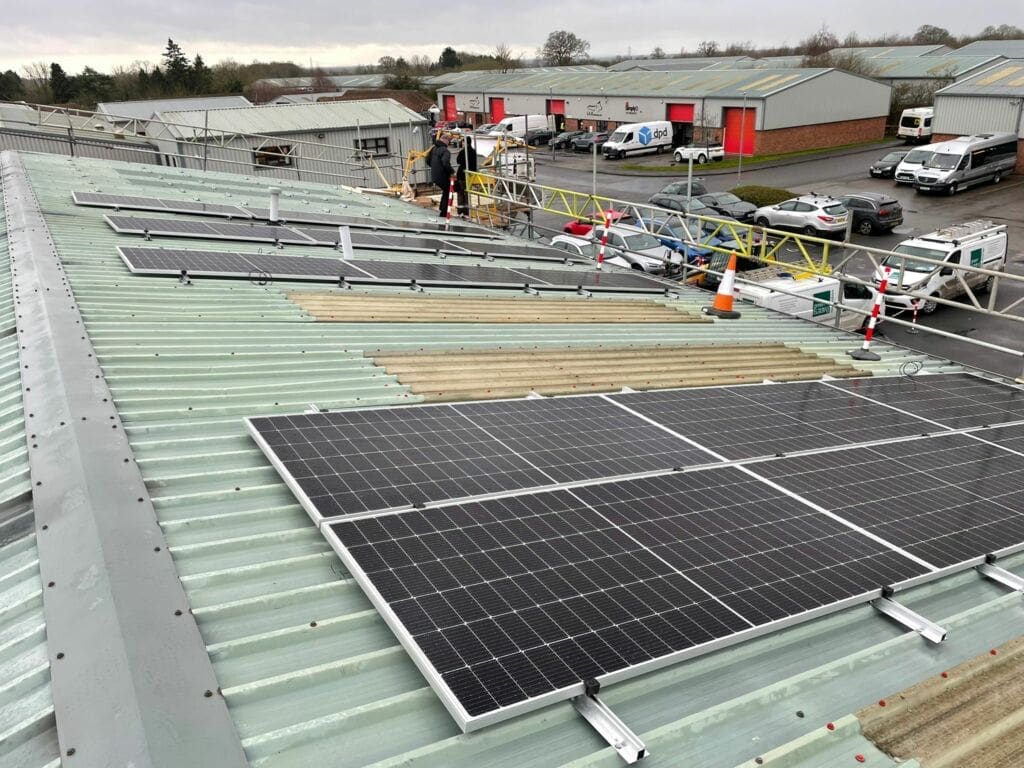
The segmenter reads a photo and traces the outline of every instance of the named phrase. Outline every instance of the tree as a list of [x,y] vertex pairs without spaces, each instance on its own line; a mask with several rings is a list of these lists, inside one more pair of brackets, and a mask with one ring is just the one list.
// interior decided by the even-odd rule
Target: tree
[[87,66],[80,74],[70,78],[75,100],[83,106],[95,107],[97,102],[110,100],[114,93],[114,79],[110,76],[99,72]]
[[1001,24],[997,26],[990,25],[984,28],[980,34],[980,39],[1024,39],[1024,30],[1016,26],[1007,24]]
[[381,71],[388,72],[394,71],[396,64],[395,58],[391,56],[383,56],[378,61],[378,66]]
[[24,85],[19,75],[12,70],[8,70],[0,74],[0,101],[14,101],[23,100],[26,95]]
[[65,104],[71,101],[74,96],[74,90],[72,82],[59,63],[53,62],[50,66],[49,84],[53,97],[54,102],[58,104]]
[[719,46],[717,42],[712,40],[707,40],[699,43],[697,50],[697,55],[704,57],[711,57],[716,55],[719,50]]
[[448,70],[455,69],[462,66],[462,62],[457,52],[450,46],[444,48],[439,58],[438,63],[441,69]]
[[162,55],[165,65],[165,79],[172,89],[182,92],[188,89],[191,72],[191,67],[188,59],[182,50],[173,40],[169,38],[165,51]]
[[943,28],[928,24],[924,24],[918,28],[911,41],[917,44],[947,44],[956,42],[949,31]]
[[521,64],[520,57],[514,56],[511,47],[504,43],[500,43],[494,48],[493,58],[497,64],[497,68],[502,72],[507,72],[510,70],[518,68]]
[[801,43],[805,55],[810,57],[819,56],[839,47],[839,41],[835,34],[831,31],[827,25],[823,23],[818,31]]
[[666,54],[663,48],[657,45],[652,51],[650,55],[650,59],[662,59],[666,58]]
[[563,66],[572,64],[574,60],[587,57],[590,47],[590,43],[577,37],[574,33],[562,30],[551,32],[538,55],[549,65]]
[[311,86],[314,93],[318,93],[333,92],[337,90],[333,82],[324,69],[318,67],[310,72],[311,80]]
[[200,54],[197,53],[190,68],[189,77],[190,90],[195,93],[203,94],[211,92],[212,80],[212,71],[207,67]]

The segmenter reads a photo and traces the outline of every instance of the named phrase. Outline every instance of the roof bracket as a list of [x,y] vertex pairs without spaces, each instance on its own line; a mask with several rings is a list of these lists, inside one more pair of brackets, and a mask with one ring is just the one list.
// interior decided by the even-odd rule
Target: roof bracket
[[634,764],[648,754],[645,744],[620,718],[597,697],[597,691],[600,687],[595,679],[585,683],[587,692],[576,696],[572,700],[573,705],[581,716],[599,733],[627,764]]
[[871,604],[876,610],[911,630],[916,632],[926,639],[934,643],[940,643],[946,638],[947,630],[943,627],[920,615],[902,604],[890,599],[893,592],[891,587],[887,587],[882,590],[882,596],[872,601]]
[[992,555],[987,555],[986,562],[977,566],[977,571],[983,576],[1012,590],[1024,593],[1024,578],[1001,567],[995,565],[996,558]]
[[593,296],[592,292],[588,291],[582,285],[577,287],[577,294],[584,297],[589,298]]
[[529,295],[538,296],[540,295],[538,290],[532,287],[528,284],[524,284],[523,292]]
[[187,269],[182,269],[179,279],[179,283],[183,285],[193,285],[192,281],[188,273]]

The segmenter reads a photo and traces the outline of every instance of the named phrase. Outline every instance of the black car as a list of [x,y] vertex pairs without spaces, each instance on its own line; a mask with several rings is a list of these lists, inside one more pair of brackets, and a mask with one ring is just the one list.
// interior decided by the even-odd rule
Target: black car
[[557,134],[550,142],[555,149],[572,149],[572,144],[573,140],[588,133],[587,131],[578,130],[574,131],[567,131]]
[[895,174],[895,170],[897,166],[904,158],[908,154],[909,150],[901,150],[888,153],[871,165],[869,172],[872,177],[887,178],[893,178]]
[[742,200],[730,192],[718,192],[698,195],[697,198],[706,205],[719,213],[723,214],[744,222],[752,220],[756,208],[754,204]]
[[[666,185],[659,191],[659,194],[666,195],[678,195],[687,196],[687,183],[684,179],[683,181],[673,182]],[[691,181],[689,194],[693,196],[699,196],[708,194],[708,190],[701,179],[694,178]]]
[[549,144],[554,138],[554,134],[551,130],[545,129],[535,129],[527,132],[525,139],[528,145],[537,146]]
[[610,133],[606,131],[600,132],[586,132],[582,135],[575,138],[572,142],[573,151],[578,152],[600,152],[601,148],[610,137]]
[[852,218],[852,227],[853,231],[866,235],[878,232],[888,232],[903,223],[903,210],[901,204],[889,195],[869,192],[857,192],[837,197],[848,210]]

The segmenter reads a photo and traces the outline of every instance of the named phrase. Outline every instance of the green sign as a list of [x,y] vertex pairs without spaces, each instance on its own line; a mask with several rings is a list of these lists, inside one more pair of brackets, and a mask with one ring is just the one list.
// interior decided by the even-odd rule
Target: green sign
[[982,249],[978,248],[971,251],[970,256],[970,266],[977,267],[981,266],[982,256]]
[[814,300],[812,307],[812,317],[816,317],[829,314],[831,310],[830,302],[832,295],[830,290],[826,290],[812,295]]

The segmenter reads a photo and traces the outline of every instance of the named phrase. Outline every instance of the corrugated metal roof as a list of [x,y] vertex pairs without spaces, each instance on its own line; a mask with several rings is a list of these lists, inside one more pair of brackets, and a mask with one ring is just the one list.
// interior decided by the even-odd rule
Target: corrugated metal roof
[[[377,351],[401,350],[582,348],[776,342],[843,362],[856,337],[745,305],[741,320],[709,323],[518,324],[458,323],[317,323],[287,297],[284,287],[202,279],[187,287],[172,280],[129,276],[113,249],[127,240],[102,223],[102,210],[73,206],[69,194],[82,187],[122,193],[175,188],[185,174],[209,202],[236,201],[217,189],[249,189],[254,198],[265,194],[265,184],[239,176],[132,167],[36,155],[23,158],[130,441],[251,764],[264,768],[290,768],[310,765],[442,768],[465,766],[619,766],[619,759],[565,703],[464,736],[242,427],[241,416],[302,410],[311,402],[331,408],[418,400],[372,362]],[[863,606],[606,688],[602,697],[651,747],[647,765],[711,768],[761,764],[767,755],[775,768],[813,768],[845,764],[860,752],[874,765],[890,765],[843,715],[1024,633],[1020,598],[966,572],[907,592],[903,602],[951,629],[948,641],[935,649]],[[920,360],[929,371],[957,370],[941,361],[882,344],[875,372],[895,372],[907,361]],[[338,189],[275,179],[288,196],[339,199]],[[708,301],[702,292],[686,289],[682,299],[665,304],[691,314]],[[370,200],[378,215],[412,215],[392,201]],[[8,686],[16,712],[31,710],[21,684]],[[57,761],[5,760],[5,764],[55,768]],[[0,612],[0,633],[18,626],[10,614]],[[232,243],[202,242],[204,249],[232,250]],[[1024,555],[999,564],[1024,571]],[[403,291],[379,288],[379,295],[403,295]],[[289,245],[284,252],[318,252]],[[484,298],[486,290],[459,293]],[[0,549],[0,570],[10,553]]]
[[1014,59],[1024,59],[1024,40],[1018,39],[1011,40],[983,40],[975,41],[959,48],[955,53],[966,55],[1001,56]]
[[870,61],[872,77],[886,79],[921,79],[954,78],[998,62],[1000,57],[986,56],[964,56],[955,54],[938,57],[877,58]]
[[928,44],[924,45],[867,46],[863,47],[841,47],[830,50],[829,54],[835,56],[859,56],[866,59],[889,58],[905,58],[932,55],[941,55],[952,50],[948,46],[941,44]]
[[315,87],[326,80],[338,89],[349,87],[381,87],[387,78],[385,74],[363,74],[361,75],[338,75],[322,77],[268,78],[253,82],[254,87],[262,86],[282,89]]
[[[604,66],[597,64],[579,64],[573,65],[542,67],[529,67],[510,69],[505,74],[531,74],[546,73],[606,71]],[[482,75],[501,74],[498,70],[467,70],[448,72],[427,77],[423,82],[431,86],[437,86],[459,82]]]
[[832,69],[810,68],[803,69],[782,68],[772,69],[747,70],[659,72],[638,71],[564,74],[542,74],[510,77],[502,75],[483,76],[443,88],[443,92],[529,94],[596,95],[631,97],[692,97],[713,96],[725,98],[740,98],[744,92],[755,98],[798,86],[813,78],[828,74],[840,78],[855,77]]
[[272,104],[242,108],[202,111],[165,112],[160,114],[161,119],[171,124],[168,129],[179,135],[192,132],[181,126],[193,126],[202,130],[207,123],[210,130],[235,133],[274,134],[348,128],[387,125],[391,123],[406,123],[423,124],[427,122],[423,116],[410,110],[392,99],[369,99],[367,100],[322,102],[298,104]]
[[97,111],[113,117],[147,120],[158,112],[215,109],[252,106],[251,102],[242,95],[229,95],[227,96],[206,96],[110,102],[101,102],[97,104]]
[[[989,95],[1011,97],[1024,97],[1024,58],[1019,59],[1005,60],[937,91],[935,96],[948,95]],[[941,106],[937,100],[937,106]]]
[[722,56],[720,57],[677,57],[657,59],[652,58],[636,59],[627,60],[610,65],[607,71],[631,71],[635,70],[662,71],[701,70],[713,65],[726,63],[740,65],[744,63],[751,63],[755,60],[748,56]]

